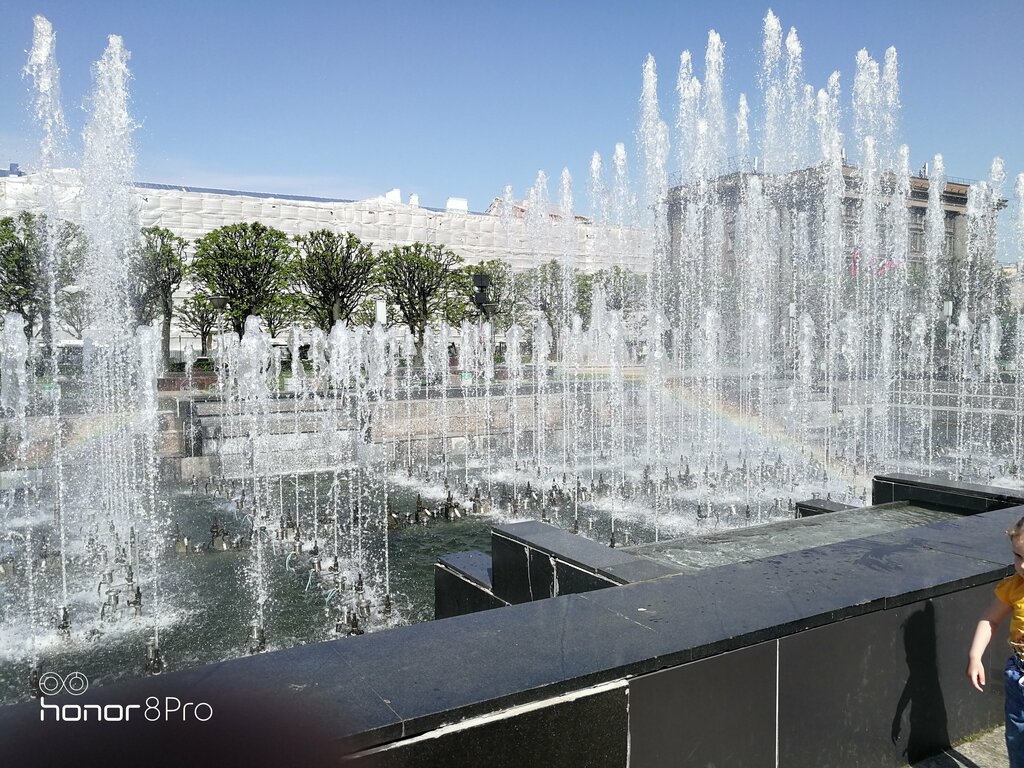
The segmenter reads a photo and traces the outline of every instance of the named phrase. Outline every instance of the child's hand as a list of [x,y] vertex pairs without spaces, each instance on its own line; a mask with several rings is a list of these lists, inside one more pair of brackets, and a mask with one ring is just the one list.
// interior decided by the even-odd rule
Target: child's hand
[[977,691],[983,692],[986,682],[984,666],[979,659],[970,659],[966,670],[968,678]]

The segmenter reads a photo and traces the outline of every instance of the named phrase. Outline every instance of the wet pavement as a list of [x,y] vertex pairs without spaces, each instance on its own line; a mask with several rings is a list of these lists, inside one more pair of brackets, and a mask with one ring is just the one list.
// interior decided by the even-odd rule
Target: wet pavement
[[1003,726],[981,733],[977,738],[947,749],[944,753],[913,764],[913,768],[1008,768],[1009,764],[1004,741]]

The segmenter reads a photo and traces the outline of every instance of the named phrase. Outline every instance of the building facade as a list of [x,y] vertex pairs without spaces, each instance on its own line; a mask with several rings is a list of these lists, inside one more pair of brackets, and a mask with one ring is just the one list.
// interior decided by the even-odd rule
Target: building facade
[[[464,200],[450,199],[447,209],[420,207],[414,194],[404,203],[398,190],[365,201],[141,183],[133,185],[140,227],[161,226],[190,241],[226,225],[255,220],[296,237],[321,228],[352,233],[378,250],[418,242],[444,244],[469,263],[502,258],[518,271],[555,259],[585,271],[632,264],[642,272],[644,267],[643,239],[636,230],[597,226],[580,216],[569,224],[550,216],[548,228],[531,228],[522,216],[500,217],[493,206],[484,213],[469,212]],[[23,210],[40,210],[42,206],[38,174],[20,174],[0,177],[0,215],[11,215]],[[82,184],[77,171],[68,169],[56,171],[58,203],[62,217],[72,221],[81,221]]]
[[[470,212],[465,200],[452,198],[445,209],[422,207],[414,194],[404,203],[398,190],[364,201],[190,187],[139,182],[133,185],[139,227],[160,226],[191,242],[221,226],[257,221],[296,237],[321,229],[352,233],[378,250],[420,242],[446,245],[469,265],[499,258],[516,270],[526,270],[554,259],[588,273],[619,265],[641,272],[649,269],[648,251],[641,231],[626,228],[597,226],[581,216],[568,223],[553,214],[540,226],[519,215],[503,216],[493,203],[485,213]],[[0,174],[0,217],[44,209],[40,175],[22,172],[12,164],[11,171]],[[61,218],[81,223],[83,188],[78,170],[62,169],[55,172],[55,192]],[[190,335],[174,326],[172,347],[189,342]],[[193,289],[185,282],[175,299],[185,299]]]

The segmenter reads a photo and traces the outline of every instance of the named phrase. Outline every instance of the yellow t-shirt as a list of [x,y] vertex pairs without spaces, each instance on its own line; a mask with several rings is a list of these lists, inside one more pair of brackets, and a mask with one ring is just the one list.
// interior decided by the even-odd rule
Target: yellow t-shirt
[[997,583],[994,591],[997,598],[1002,602],[1012,607],[1010,627],[1010,643],[1018,643],[1024,641],[1024,578],[1015,574]]

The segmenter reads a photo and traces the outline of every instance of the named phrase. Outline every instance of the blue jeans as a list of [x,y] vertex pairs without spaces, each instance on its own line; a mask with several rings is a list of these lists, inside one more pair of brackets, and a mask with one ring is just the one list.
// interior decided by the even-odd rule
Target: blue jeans
[[1007,662],[1004,672],[1005,710],[1005,735],[1009,760],[1010,768],[1024,768],[1024,690],[1022,669],[1015,656],[1011,655]]

